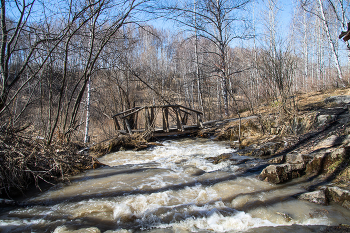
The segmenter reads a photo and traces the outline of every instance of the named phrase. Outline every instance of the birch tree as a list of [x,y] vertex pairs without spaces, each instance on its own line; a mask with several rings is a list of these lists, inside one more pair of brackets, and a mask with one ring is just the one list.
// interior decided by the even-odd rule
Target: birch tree
[[[332,1],[333,0],[326,1],[318,0],[314,3],[317,5],[313,5],[311,1],[307,0],[302,0],[301,2],[302,8],[306,11],[311,13],[317,17],[321,21],[323,25],[323,29],[326,34],[327,41],[332,54],[335,66],[337,73],[338,79],[340,83],[344,84],[344,81],[339,58],[338,52],[336,46],[335,37],[333,33],[331,32],[330,23],[330,17],[332,17],[329,12],[330,8],[334,5]],[[339,4],[342,5],[344,4]]]
[[169,6],[165,8],[171,11],[175,16],[171,17],[171,19],[175,20],[181,24],[187,26],[189,30],[194,31],[196,36],[202,37],[210,41],[214,46],[215,50],[206,51],[214,56],[214,59],[211,64],[213,77],[220,78],[225,117],[229,115],[228,80],[234,71],[229,71],[229,68],[227,59],[229,44],[235,39],[241,39],[246,37],[248,30],[243,26],[246,26],[242,12],[250,1],[248,0],[202,0],[204,1],[193,2],[187,2],[180,6]]

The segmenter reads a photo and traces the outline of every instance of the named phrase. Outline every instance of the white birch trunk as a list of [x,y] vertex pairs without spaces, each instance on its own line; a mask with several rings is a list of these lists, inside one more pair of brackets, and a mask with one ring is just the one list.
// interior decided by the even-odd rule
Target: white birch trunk
[[91,90],[90,83],[90,76],[87,83],[87,89],[86,106],[86,119],[85,132],[84,143],[88,143],[90,142],[89,131],[90,114],[90,94]]
[[327,37],[334,59],[336,67],[338,73],[338,77],[343,83],[343,78],[341,69],[340,67],[338,55],[337,55],[334,43],[331,37],[329,28],[328,23],[326,19],[324,10],[322,0],[318,0],[319,5],[321,14],[324,27]]

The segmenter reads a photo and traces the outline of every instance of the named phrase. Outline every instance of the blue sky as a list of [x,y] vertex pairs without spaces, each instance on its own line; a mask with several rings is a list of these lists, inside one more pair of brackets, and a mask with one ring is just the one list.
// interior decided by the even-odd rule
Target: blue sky
[[[279,32],[283,37],[287,37],[289,32],[289,28],[293,14],[293,5],[292,0],[278,0],[278,5],[280,10],[278,14],[278,24]],[[158,20],[150,22],[153,26],[159,29],[171,30],[175,32],[176,31],[181,30],[174,22],[163,20],[165,19],[158,19]],[[261,25],[256,25],[261,29],[257,30],[261,33],[262,29],[261,21],[262,21],[264,6],[263,0],[255,0],[257,1],[251,3],[250,8],[255,7],[254,11],[256,16],[256,21]],[[249,16],[252,16],[252,11],[250,11],[251,15]]]

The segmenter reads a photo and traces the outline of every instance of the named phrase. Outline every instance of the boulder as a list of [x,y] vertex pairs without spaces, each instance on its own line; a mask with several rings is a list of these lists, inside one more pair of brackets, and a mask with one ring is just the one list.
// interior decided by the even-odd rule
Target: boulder
[[325,158],[326,157],[328,153],[324,152],[319,152],[321,153],[314,154],[313,158],[308,162],[306,166],[306,171],[304,171],[308,174],[317,174],[321,173],[323,169],[323,165]]
[[298,198],[302,200],[306,200],[310,202],[318,204],[325,205],[327,204],[327,200],[325,191],[323,190],[317,190],[319,191],[315,191],[301,194]]
[[326,190],[326,194],[329,200],[340,204],[346,208],[350,209],[349,206],[350,208],[349,202],[350,204],[350,191],[348,190],[343,189],[339,187],[328,187]]
[[259,178],[262,180],[277,184],[285,182],[291,179],[299,177],[303,175],[304,173],[305,168],[305,164],[303,163],[294,164],[284,163],[285,164],[274,165],[270,165],[267,167],[260,173]]

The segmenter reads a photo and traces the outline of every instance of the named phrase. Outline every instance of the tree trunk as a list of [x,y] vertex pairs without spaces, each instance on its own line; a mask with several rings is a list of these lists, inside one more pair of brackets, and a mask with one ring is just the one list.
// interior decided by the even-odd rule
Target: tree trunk
[[335,46],[330,34],[330,31],[328,23],[326,19],[324,10],[322,0],[318,0],[319,5],[322,18],[322,19],[326,33],[329,45],[330,45],[336,67],[338,73],[338,77],[343,84],[343,79],[342,72],[340,67],[339,60],[335,47]]
[[89,76],[87,84],[87,89],[86,106],[86,119],[85,132],[84,143],[88,143],[90,142],[89,131],[90,115],[90,94],[91,90],[90,85],[91,80],[90,76]]

